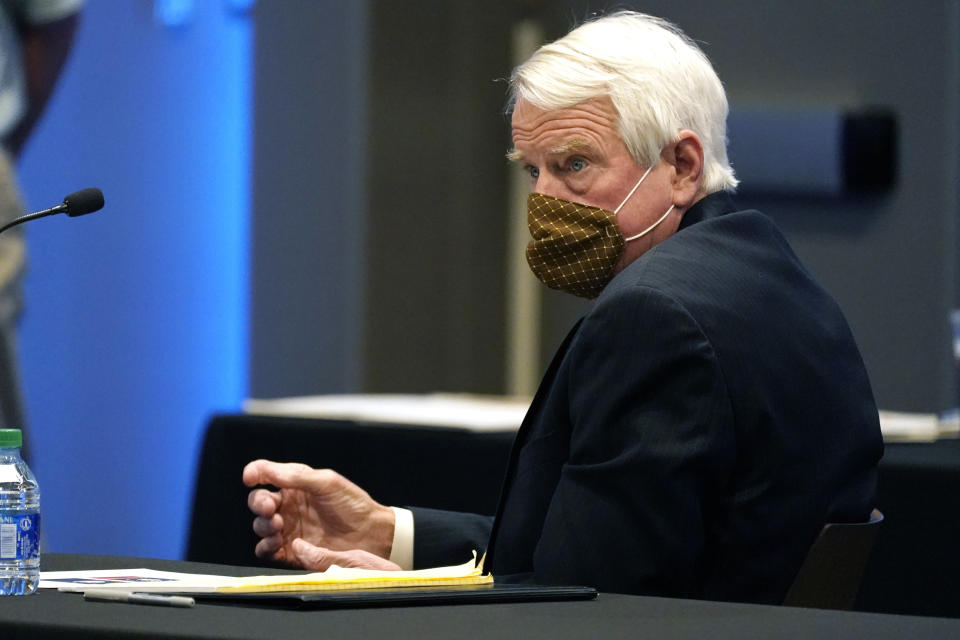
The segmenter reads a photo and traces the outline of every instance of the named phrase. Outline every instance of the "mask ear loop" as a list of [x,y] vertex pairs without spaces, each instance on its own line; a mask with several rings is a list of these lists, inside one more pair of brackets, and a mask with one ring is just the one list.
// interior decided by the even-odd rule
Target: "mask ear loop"
[[655,222],[649,227],[645,230],[633,236],[624,239],[625,243],[626,242],[632,241],[640,238],[644,236],[650,232],[658,226],[671,212],[674,209],[675,205],[671,204],[667,211]]
[[620,204],[614,211],[614,215],[617,215],[622,208],[631,197],[653,168],[656,165],[651,165],[641,177],[635,185]]
[[[650,232],[666,219],[673,209],[675,205],[671,204],[667,211],[655,222],[645,230],[635,235],[628,238],[624,238],[624,242],[629,242],[641,238]],[[622,208],[634,193],[650,172],[655,165],[651,165],[642,176],[614,212],[616,216]]]

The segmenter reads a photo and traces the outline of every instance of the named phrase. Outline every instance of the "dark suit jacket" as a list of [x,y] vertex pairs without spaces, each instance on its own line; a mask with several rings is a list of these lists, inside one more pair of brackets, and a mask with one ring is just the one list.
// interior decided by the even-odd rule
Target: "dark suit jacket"
[[[585,584],[607,591],[762,602],[780,602],[813,539],[825,522],[866,520],[873,506],[877,463],[883,452],[876,407],[858,349],[838,306],[802,266],[775,225],[758,211],[736,211],[727,193],[709,195],[686,212],[679,231],[641,256],[614,278],[560,348],[546,374],[517,437],[489,541],[493,574],[528,574],[537,582]],[[417,566],[463,560],[469,547],[483,548],[490,518],[415,509],[415,559]]]

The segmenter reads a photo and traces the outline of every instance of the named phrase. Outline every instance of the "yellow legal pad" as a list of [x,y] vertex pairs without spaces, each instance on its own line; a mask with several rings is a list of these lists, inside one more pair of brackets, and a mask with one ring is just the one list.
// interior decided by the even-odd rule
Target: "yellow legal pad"
[[483,575],[484,556],[477,563],[475,551],[472,559],[462,565],[407,571],[385,571],[339,567],[335,565],[323,572],[295,575],[267,575],[237,578],[228,584],[217,586],[216,593],[263,593],[286,592],[310,592],[407,587],[431,587],[493,584],[492,574]]

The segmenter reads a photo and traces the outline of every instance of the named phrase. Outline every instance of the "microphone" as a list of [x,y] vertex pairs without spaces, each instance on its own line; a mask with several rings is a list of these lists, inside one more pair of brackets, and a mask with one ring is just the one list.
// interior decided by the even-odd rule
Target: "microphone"
[[61,207],[65,207],[68,216],[73,217],[83,215],[97,211],[103,207],[105,203],[102,191],[97,188],[91,187],[77,191],[66,196]]
[[74,192],[65,197],[62,204],[43,210],[18,217],[0,228],[0,233],[12,227],[27,221],[61,213],[65,213],[72,218],[97,211],[105,205],[104,197],[100,189],[91,187]]

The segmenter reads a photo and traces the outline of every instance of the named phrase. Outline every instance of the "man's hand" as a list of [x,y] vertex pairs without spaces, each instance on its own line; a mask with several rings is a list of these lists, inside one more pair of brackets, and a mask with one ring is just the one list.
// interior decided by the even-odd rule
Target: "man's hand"
[[257,459],[243,469],[243,481],[248,486],[268,484],[278,487],[279,491],[256,489],[249,494],[248,505],[255,515],[253,529],[262,538],[254,549],[258,557],[317,571],[325,570],[330,564],[373,569],[400,569],[388,559],[391,551],[395,521],[393,510],[376,502],[362,489],[334,471],[327,469],[315,469],[299,463],[279,463]]

